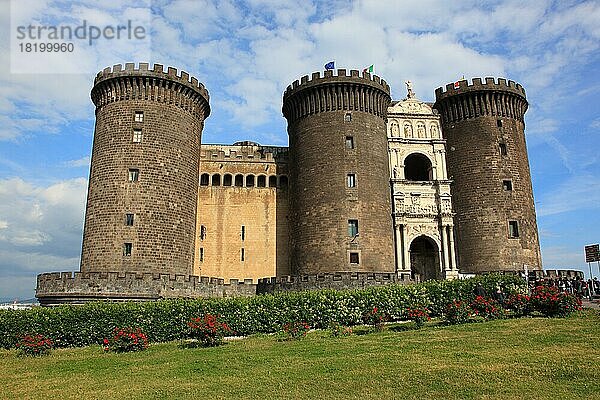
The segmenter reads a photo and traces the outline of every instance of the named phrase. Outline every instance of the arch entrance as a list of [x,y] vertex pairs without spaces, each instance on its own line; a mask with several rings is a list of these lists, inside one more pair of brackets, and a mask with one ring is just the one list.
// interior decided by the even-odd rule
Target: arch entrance
[[412,278],[417,281],[423,281],[435,279],[441,279],[439,252],[437,244],[431,239],[425,236],[419,236],[413,240],[410,246],[410,261]]

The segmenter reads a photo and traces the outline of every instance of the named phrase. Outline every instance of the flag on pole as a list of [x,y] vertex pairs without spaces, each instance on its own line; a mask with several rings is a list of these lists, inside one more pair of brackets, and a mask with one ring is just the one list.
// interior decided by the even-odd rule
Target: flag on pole
[[363,73],[373,73],[374,69],[374,65],[373,64],[368,67],[363,69]]
[[325,70],[334,70],[335,68],[335,61],[331,61],[327,63],[326,63],[324,67],[325,67]]
[[[456,81],[454,84],[454,89],[459,89],[460,87],[460,81]],[[465,76],[463,74],[462,79],[463,80],[465,80]]]

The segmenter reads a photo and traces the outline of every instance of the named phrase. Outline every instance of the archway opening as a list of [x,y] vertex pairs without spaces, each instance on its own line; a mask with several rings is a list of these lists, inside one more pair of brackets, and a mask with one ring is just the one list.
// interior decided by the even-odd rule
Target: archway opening
[[417,281],[423,281],[441,278],[441,272],[439,268],[439,255],[438,248],[435,242],[426,236],[420,236],[413,240],[410,246],[410,252],[411,274],[413,279]]
[[413,181],[425,181],[432,180],[433,178],[431,161],[425,155],[418,153],[414,153],[407,156],[404,162],[405,167],[405,179]]

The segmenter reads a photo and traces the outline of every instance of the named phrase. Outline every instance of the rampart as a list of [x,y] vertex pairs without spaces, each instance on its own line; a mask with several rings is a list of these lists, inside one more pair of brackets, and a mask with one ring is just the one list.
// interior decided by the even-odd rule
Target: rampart
[[399,279],[395,273],[344,272],[338,272],[336,273],[327,273],[314,275],[292,276],[287,276],[259,279],[257,292],[262,294],[267,293],[274,293],[292,291],[300,291],[326,289],[344,290],[355,289],[362,289],[370,287],[383,286],[391,284],[407,284],[413,282],[405,279]]
[[126,100],[136,100],[155,101],[159,103],[173,104],[200,116],[205,119],[210,115],[209,94],[204,85],[184,71],[179,71],[175,68],[169,66],[166,73],[162,64],[154,64],[151,70],[148,63],[140,63],[137,69],[134,63],[126,63],[124,67],[120,64],[106,68],[97,74],[91,94],[92,99],[97,108],[112,102]]
[[387,115],[387,109],[390,99],[390,86],[378,76],[363,72],[361,77],[358,70],[350,70],[350,76],[345,69],[338,69],[335,76],[332,70],[325,71],[323,75],[319,72],[314,72],[310,77],[306,75],[289,85],[283,95],[283,106],[282,111],[289,123],[306,116],[327,111],[364,111],[383,118]]
[[236,278],[227,283],[222,279],[202,276],[141,273],[95,272],[86,273],[74,272],[56,272],[38,275],[36,295],[42,305],[56,305],[66,303],[75,304],[98,300],[121,301],[148,301],[173,298],[228,297],[243,297],[256,295],[256,286],[251,279],[239,282]]

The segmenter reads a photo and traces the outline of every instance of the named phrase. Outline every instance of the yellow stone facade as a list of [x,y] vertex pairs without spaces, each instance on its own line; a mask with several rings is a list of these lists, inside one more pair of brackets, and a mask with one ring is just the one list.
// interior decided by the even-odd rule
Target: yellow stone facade
[[288,159],[287,148],[262,146],[252,142],[239,142],[233,145],[203,145],[201,152],[197,226],[194,275],[244,280],[252,279],[255,284],[259,278],[289,275],[288,178]]

